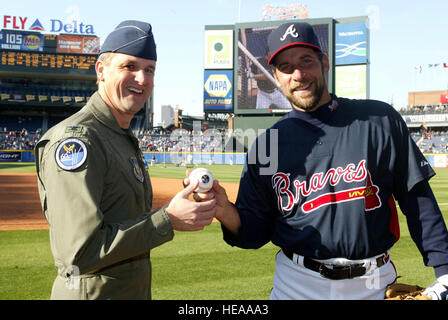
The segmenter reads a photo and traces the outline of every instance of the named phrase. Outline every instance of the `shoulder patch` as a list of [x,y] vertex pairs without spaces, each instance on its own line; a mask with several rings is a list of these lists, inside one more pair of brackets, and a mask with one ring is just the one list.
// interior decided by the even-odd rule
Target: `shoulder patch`
[[134,174],[138,181],[143,182],[144,180],[144,176],[143,172],[138,163],[138,161],[136,157],[130,157],[130,162],[132,163],[133,167]]
[[58,166],[64,170],[71,171],[76,169],[80,167],[84,163],[87,158],[87,148],[84,142],[76,138],[70,138],[64,140],[60,143],[56,149],[55,154],[55,158]]

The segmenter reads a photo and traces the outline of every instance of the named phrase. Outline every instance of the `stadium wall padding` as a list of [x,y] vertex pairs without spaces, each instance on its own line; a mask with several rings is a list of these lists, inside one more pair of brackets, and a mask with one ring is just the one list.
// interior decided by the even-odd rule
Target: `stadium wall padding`
[[[242,165],[245,161],[246,153],[233,153],[193,152],[143,152],[143,156],[149,165],[154,156],[155,163],[188,164],[227,164]],[[32,151],[18,150],[0,150],[0,162],[35,162],[34,152]],[[425,154],[426,159],[433,168],[448,168],[448,154]]]
[[222,153],[200,152],[196,153],[192,152],[143,152],[146,161],[150,163],[154,156],[155,163],[193,164],[244,164],[246,153]]
[[[149,164],[154,156],[155,163],[169,163],[180,164],[182,163],[189,164],[244,164],[246,153],[224,153],[202,152],[197,153],[189,152],[184,152],[180,153],[176,152],[143,152],[143,156]],[[17,150],[0,150],[0,162],[35,162],[34,151]]]

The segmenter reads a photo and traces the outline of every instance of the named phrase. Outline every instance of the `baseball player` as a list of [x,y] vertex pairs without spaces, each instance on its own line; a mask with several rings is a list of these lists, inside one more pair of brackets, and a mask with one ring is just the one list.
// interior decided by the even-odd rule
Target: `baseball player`
[[138,142],[130,127],[131,120],[149,98],[152,91],[157,57],[151,24],[139,21],[129,20],[119,24],[104,41],[96,66],[98,89],[80,111],[48,130],[38,143],[35,150],[39,192],[44,214],[49,223],[51,247],[58,273],[54,282],[51,295],[51,299],[151,299],[151,271],[150,250],[172,239],[174,235],[173,230],[192,231],[201,229],[212,222],[215,211],[215,200],[202,206],[187,199],[194,189],[193,185],[179,192],[167,205],[152,211],[152,189],[150,180]]
[[[263,72],[259,70],[259,67],[254,64],[252,64],[251,68],[254,75],[254,78],[257,82],[258,91],[257,92],[256,109],[290,109],[292,104],[288,101],[283,94],[271,80],[267,78]],[[266,56],[257,59],[261,66],[268,70],[272,69],[268,65],[269,52],[266,49]]]
[[446,298],[448,290],[448,233],[441,213],[428,181],[435,173],[414,143],[401,116],[388,104],[371,100],[352,100],[338,97],[328,92],[324,76],[329,69],[328,58],[323,52],[310,24],[289,22],[278,27],[269,35],[268,44],[271,54],[269,62],[274,68],[274,76],[294,109],[266,131],[263,141],[267,141],[266,150],[270,150],[270,138],[275,130],[278,135],[278,168],[271,174],[261,173],[266,164],[258,159],[261,138],[257,139],[250,149],[242,175],[236,204],[230,203],[222,187],[215,182],[213,194],[202,194],[198,200],[213,196],[218,200],[216,216],[221,222],[225,241],[230,245],[251,249],[259,248],[270,241],[281,248],[277,256],[271,299],[384,299],[386,286],[396,280],[396,272],[389,255],[390,250],[400,237],[395,199],[405,215],[411,235],[422,255],[425,265],[433,267],[437,280],[425,290],[434,300]]

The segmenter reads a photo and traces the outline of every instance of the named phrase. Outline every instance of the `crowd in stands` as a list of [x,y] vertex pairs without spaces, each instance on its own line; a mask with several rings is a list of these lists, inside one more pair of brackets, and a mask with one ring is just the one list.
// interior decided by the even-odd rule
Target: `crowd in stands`
[[[448,153],[448,128],[444,129],[437,129],[427,128],[424,122],[417,132],[411,132],[412,137],[422,152],[428,154],[428,153],[441,154]],[[439,114],[448,114],[448,104],[444,103],[442,104],[424,105],[414,105],[408,106],[399,110],[400,114],[404,116],[407,115]]]
[[[220,152],[224,151],[224,145],[227,137],[225,132],[217,130],[208,130],[197,133],[182,129],[178,130],[173,133],[162,129],[155,129],[153,130],[142,130],[136,134],[142,151],[167,152]],[[34,132],[29,132],[25,129],[19,130],[9,130],[5,127],[0,129],[0,150],[33,150],[36,144],[39,140],[42,134],[40,128]],[[415,132],[410,132],[412,137],[423,153],[448,153],[448,129],[436,130],[426,129]]]
[[[176,130],[173,132],[161,129],[155,129],[151,130],[143,130],[136,133],[142,151],[171,152],[217,152],[222,150],[226,137],[225,132],[215,129],[203,131],[197,133],[183,129]],[[30,132],[26,129],[18,130],[9,130],[5,127],[0,128],[0,150],[33,150],[36,144],[39,140],[42,134],[41,129],[37,129],[35,132]]]
[[4,127],[0,131],[0,150],[33,150],[36,144],[39,140],[41,136],[41,130],[39,129],[34,132],[30,133],[25,128],[21,130],[13,130],[11,131]]
[[156,129],[152,130],[142,130],[136,135],[139,141],[139,146],[142,151],[165,151],[171,149],[173,145],[169,138],[169,133],[162,129]]
[[425,129],[418,133],[413,133],[412,136],[414,140],[417,144],[420,149],[423,153],[442,154],[448,153],[448,129],[438,130],[431,130]]
[[434,105],[418,105],[408,106],[399,110],[400,114],[405,115],[427,114],[431,114],[446,113],[448,112],[448,104],[436,104]]
[[[141,151],[152,152],[225,152],[224,148],[226,141],[231,133],[224,130],[212,129],[196,132],[183,129],[177,129],[172,131],[160,128],[149,130],[142,130],[135,133],[139,141]],[[20,130],[15,129],[10,130],[6,127],[0,127],[0,150],[33,150],[42,135],[42,130],[29,131],[25,128]],[[423,153],[448,153],[448,128],[437,129],[429,128],[422,126],[416,131],[412,131],[411,135]]]
[[[173,133],[162,129],[140,131],[136,134],[142,151],[169,152],[219,152],[224,151],[224,147],[226,136],[226,132],[215,130],[208,130],[204,132],[196,133],[182,129]],[[29,132],[25,129],[19,130],[9,130],[5,127],[0,129],[0,150],[33,150],[36,144],[39,140],[42,134],[40,128],[34,132]],[[448,129],[438,130],[430,130],[426,129],[411,133],[412,137],[423,153],[448,153]]]
[[142,151],[171,152],[219,152],[223,151],[223,147],[226,139],[226,132],[222,130],[213,129],[197,132],[184,129],[178,129],[173,132],[161,129],[156,129],[152,130],[143,130],[137,133],[137,137]]

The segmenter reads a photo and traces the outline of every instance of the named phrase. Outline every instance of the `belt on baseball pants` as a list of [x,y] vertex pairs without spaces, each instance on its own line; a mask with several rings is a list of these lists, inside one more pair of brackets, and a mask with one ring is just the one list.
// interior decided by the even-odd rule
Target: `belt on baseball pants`
[[[362,276],[366,273],[366,268],[361,264],[355,264],[343,266],[339,265],[331,265],[331,268],[327,267],[330,265],[319,262],[308,257],[303,257],[303,264],[306,268],[319,273],[324,277],[333,280],[338,280],[349,279]],[[389,257],[388,253],[384,253],[376,258],[376,263],[377,267],[381,267],[389,261]],[[288,250],[282,249],[283,253],[291,260],[293,260],[294,253]]]

